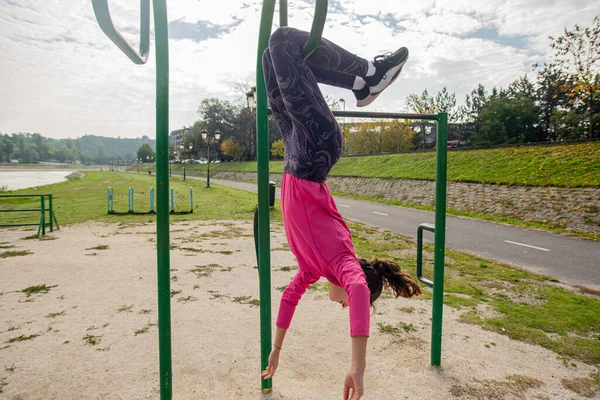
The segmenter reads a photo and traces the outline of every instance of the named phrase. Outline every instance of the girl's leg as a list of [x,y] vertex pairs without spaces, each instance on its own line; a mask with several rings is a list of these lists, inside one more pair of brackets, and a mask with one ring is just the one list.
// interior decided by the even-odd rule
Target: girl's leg
[[[264,52],[262,57],[263,71],[266,89],[271,110],[285,142],[293,128],[291,120],[282,98],[273,66],[270,50],[267,48]],[[283,144],[287,147],[287,142]]]
[[[340,157],[342,148],[342,136],[341,131],[318,86],[317,80],[303,56],[301,42],[296,40],[290,40],[289,33],[297,31],[290,28],[279,28],[272,35],[269,42],[270,56],[283,103],[293,126],[291,131],[282,131],[286,148],[286,155],[284,165],[284,171],[300,178],[318,182],[324,182],[331,168]],[[265,70],[265,80],[268,74]]]
[[[340,87],[352,90],[357,76],[363,78],[367,75],[369,65],[368,61],[353,54],[332,42],[322,37],[320,44],[317,47],[306,60],[308,65],[319,83]],[[288,41],[295,42],[302,48],[308,39],[310,33],[289,27],[279,28]]]

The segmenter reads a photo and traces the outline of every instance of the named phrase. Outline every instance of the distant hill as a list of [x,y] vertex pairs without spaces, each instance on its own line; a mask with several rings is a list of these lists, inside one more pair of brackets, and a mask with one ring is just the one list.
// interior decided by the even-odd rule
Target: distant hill
[[41,161],[56,162],[79,162],[88,164],[92,163],[104,164],[111,160],[128,160],[135,161],[138,149],[146,143],[156,152],[156,141],[151,139],[147,136],[133,139],[125,138],[115,138],[92,135],[85,135],[76,139],[62,139],[46,138],[37,133],[20,133],[4,134],[0,133],[0,162],[8,162],[15,159],[24,163],[37,163]]
[[135,159],[137,151],[143,144],[148,143],[153,150],[156,151],[156,141],[151,139],[147,135],[140,138],[130,139],[106,137],[91,135],[86,135],[75,140],[79,143],[79,147],[80,151],[88,154],[93,157],[97,155],[100,147],[104,145],[104,155],[109,158],[115,158],[120,157],[124,159]]

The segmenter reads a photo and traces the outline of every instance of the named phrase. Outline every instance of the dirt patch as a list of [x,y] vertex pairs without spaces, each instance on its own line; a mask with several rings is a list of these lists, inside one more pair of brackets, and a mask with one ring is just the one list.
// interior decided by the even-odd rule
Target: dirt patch
[[[51,234],[52,241],[20,240],[29,233],[22,230],[3,230],[2,244],[33,253],[23,257],[0,259],[0,276],[11,278],[0,280],[0,389],[5,399],[45,400],[58,398],[152,400],[159,398],[156,257],[155,241],[148,241],[157,229],[154,224],[117,225],[94,223],[66,227]],[[271,396],[260,395],[260,304],[252,223],[231,221],[171,224],[173,248],[170,252],[172,324],[173,392],[177,399],[340,399],[341,385],[350,362],[349,311],[330,301],[325,291],[327,283],[323,281],[304,294],[288,332]],[[551,351],[459,322],[461,311],[444,307],[442,368],[430,367],[431,319],[431,300],[383,298],[378,300],[371,318],[365,400],[480,398],[507,390],[512,395],[496,399],[586,399],[589,392],[582,389],[595,368],[580,362],[575,366],[566,364]],[[296,260],[285,244],[285,233],[280,222],[271,225],[273,247],[279,248],[272,253],[272,315],[276,319],[282,289],[295,273]],[[93,257],[85,256],[89,247],[107,246]],[[176,246],[193,248],[200,251],[187,251]],[[380,323],[388,332],[379,331]]]

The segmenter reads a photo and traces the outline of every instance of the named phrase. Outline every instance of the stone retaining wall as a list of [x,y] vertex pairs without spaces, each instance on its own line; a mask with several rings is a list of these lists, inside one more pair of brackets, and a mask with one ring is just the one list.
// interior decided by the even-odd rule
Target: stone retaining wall
[[[559,224],[568,229],[585,231],[591,233],[600,234],[600,189],[514,186],[453,182],[448,182],[447,200],[449,209],[487,213],[499,216],[514,217],[524,220],[546,222]],[[342,193],[396,201],[409,204],[435,206],[435,182],[431,181],[330,176],[327,183],[331,191]],[[256,182],[256,173],[232,172],[217,172],[210,175],[216,179]],[[280,184],[282,174],[271,174],[270,179]]]

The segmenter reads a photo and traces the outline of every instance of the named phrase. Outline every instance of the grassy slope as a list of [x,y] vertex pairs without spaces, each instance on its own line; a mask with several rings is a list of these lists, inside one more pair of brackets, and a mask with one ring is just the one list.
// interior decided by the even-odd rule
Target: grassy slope
[[[466,150],[449,152],[448,161],[448,181],[456,181],[515,185],[573,187],[600,187],[600,141],[580,144],[552,146],[519,147],[484,150]],[[425,152],[374,156],[352,157],[342,157],[330,173],[334,176],[348,176],[435,180],[435,152]],[[237,171],[256,172],[256,162],[223,163],[211,166],[214,171]],[[283,169],[283,161],[272,161],[269,170],[280,173]],[[206,166],[195,164],[186,168],[205,170]],[[181,169],[182,165],[175,165],[174,169]]]
[[[155,215],[125,215],[119,216],[107,214],[107,187],[113,187],[115,196],[114,205],[115,211],[127,211],[127,194],[129,186],[134,189],[135,211],[149,211],[149,189],[156,186],[155,175],[103,171],[105,172],[85,172],[86,177],[62,183],[10,192],[12,194],[53,193],[54,211],[60,225],[81,222],[91,220],[111,222],[115,221],[128,223],[154,221]],[[180,211],[189,210],[189,187],[193,187],[194,211],[193,215],[170,216],[172,221],[191,219],[248,219],[252,217],[256,201],[255,195],[248,194],[228,187],[216,186],[206,189],[205,182],[190,180],[184,182],[179,178],[174,178],[170,182],[175,191],[175,210]],[[36,223],[39,219],[39,214],[31,213],[12,213],[8,214],[0,214],[0,221],[5,221],[10,218],[9,223]],[[39,200],[25,198],[21,199],[0,199],[0,209],[13,207],[17,205],[21,208],[39,208]],[[273,218],[278,218],[276,212]]]

